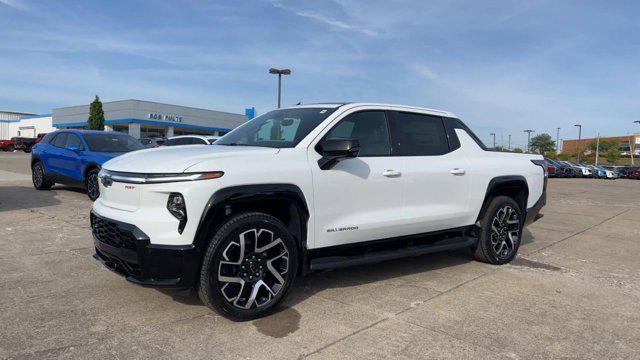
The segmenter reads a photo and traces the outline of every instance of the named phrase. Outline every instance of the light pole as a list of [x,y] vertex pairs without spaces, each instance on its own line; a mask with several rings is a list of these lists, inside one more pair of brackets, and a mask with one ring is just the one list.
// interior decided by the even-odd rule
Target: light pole
[[[633,144],[632,143],[630,138],[629,140],[630,144],[631,162],[633,166],[634,164],[634,160],[633,156],[635,151],[637,148],[637,140],[636,142],[634,138]],[[636,123],[638,123],[640,126],[640,120],[637,120],[633,122]],[[632,133],[631,137],[633,137],[634,137]],[[633,147],[631,146],[634,145],[636,145]]]
[[527,152],[530,152],[530,141],[531,133],[536,131],[528,129],[523,131],[528,134],[527,148]]
[[493,148],[495,151],[496,145],[496,134],[494,133],[490,133],[491,136],[493,136]]
[[559,154],[559,132],[561,128],[559,127],[557,127],[556,145],[556,154]]
[[270,68],[269,71],[270,74],[277,74],[278,76],[278,91],[277,104],[277,108],[280,108],[281,104],[281,83],[282,75],[290,75],[292,70],[288,69],[280,69]]
[[511,138],[511,134],[509,134],[508,137],[508,150],[510,150]]
[[577,162],[580,163],[581,150],[581,129],[582,125],[580,124],[573,125],[579,128],[579,136],[577,150],[578,148],[578,153]]

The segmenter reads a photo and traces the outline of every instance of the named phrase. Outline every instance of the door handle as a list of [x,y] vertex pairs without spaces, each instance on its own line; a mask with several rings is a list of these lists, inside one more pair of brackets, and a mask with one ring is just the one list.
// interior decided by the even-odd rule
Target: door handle
[[382,175],[386,177],[397,177],[401,176],[401,172],[393,170],[387,170],[383,172]]
[[467,172],[463,169],[457,168],[455,168],[450,171],[451,173],[451,174],[459,176],[463,175]]

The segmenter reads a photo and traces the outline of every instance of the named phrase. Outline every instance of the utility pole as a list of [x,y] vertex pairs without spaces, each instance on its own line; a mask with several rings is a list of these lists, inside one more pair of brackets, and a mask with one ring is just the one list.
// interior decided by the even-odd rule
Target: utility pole
[[510,147],[511,143],[511,134],[509,134],[508,137],[508,150],[511,150],[511,145]]
[[292,70],[288,69],[278,69],[272,68],[268,70],[270,74],[277,74],[278,76],[278,87],[277,104],[277,108],[280,108],[281,104],[281,89],[282,75],[290,75]]
[[561,128],[559,127],[557,127],[556,145],[556,154],[559,154],[559,132]]
[[598,132],[597,138],[596,153],[595,162],[595,166],[599,165],[598,164],[599,150],[599,134]]
[[527,149],[528,154],[530,151],[530,143],[531,133],[536,131],[528,129],[523,131],[528,134]]
[[580,124],[573,125],[579,128],[579,137],[577,146],[578,152],[577,162],[580,163],[581,155],[581,129],[582,125]]
[[491,133],[489,134],[493,136],[493,148],[495,151],[496,145],[496,135],[495,133]]

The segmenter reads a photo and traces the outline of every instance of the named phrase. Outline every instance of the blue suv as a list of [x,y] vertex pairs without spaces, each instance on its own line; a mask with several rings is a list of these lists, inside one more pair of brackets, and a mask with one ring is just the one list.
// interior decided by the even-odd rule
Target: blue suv
[[129,135],[117,132],[80,130],[60,130],[48,134],[32,148],[31,163],[33,184],[37,190],[49,190],[56,182],[72,186],[80,186],[86,189],[89,197],[94,202],[99,196],[98,173],[103,163],[124,153],[144,148],[140,142]]

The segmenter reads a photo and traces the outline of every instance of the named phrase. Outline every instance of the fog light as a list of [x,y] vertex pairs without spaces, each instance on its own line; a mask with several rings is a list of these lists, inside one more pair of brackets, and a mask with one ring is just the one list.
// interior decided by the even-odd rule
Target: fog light
[[178,193],[171,193],[168,198],[167,205],[168,210],[174,217],[180,221],[178,229],[179,233],[182,233],[187,220],[186,204],[182,195]]

